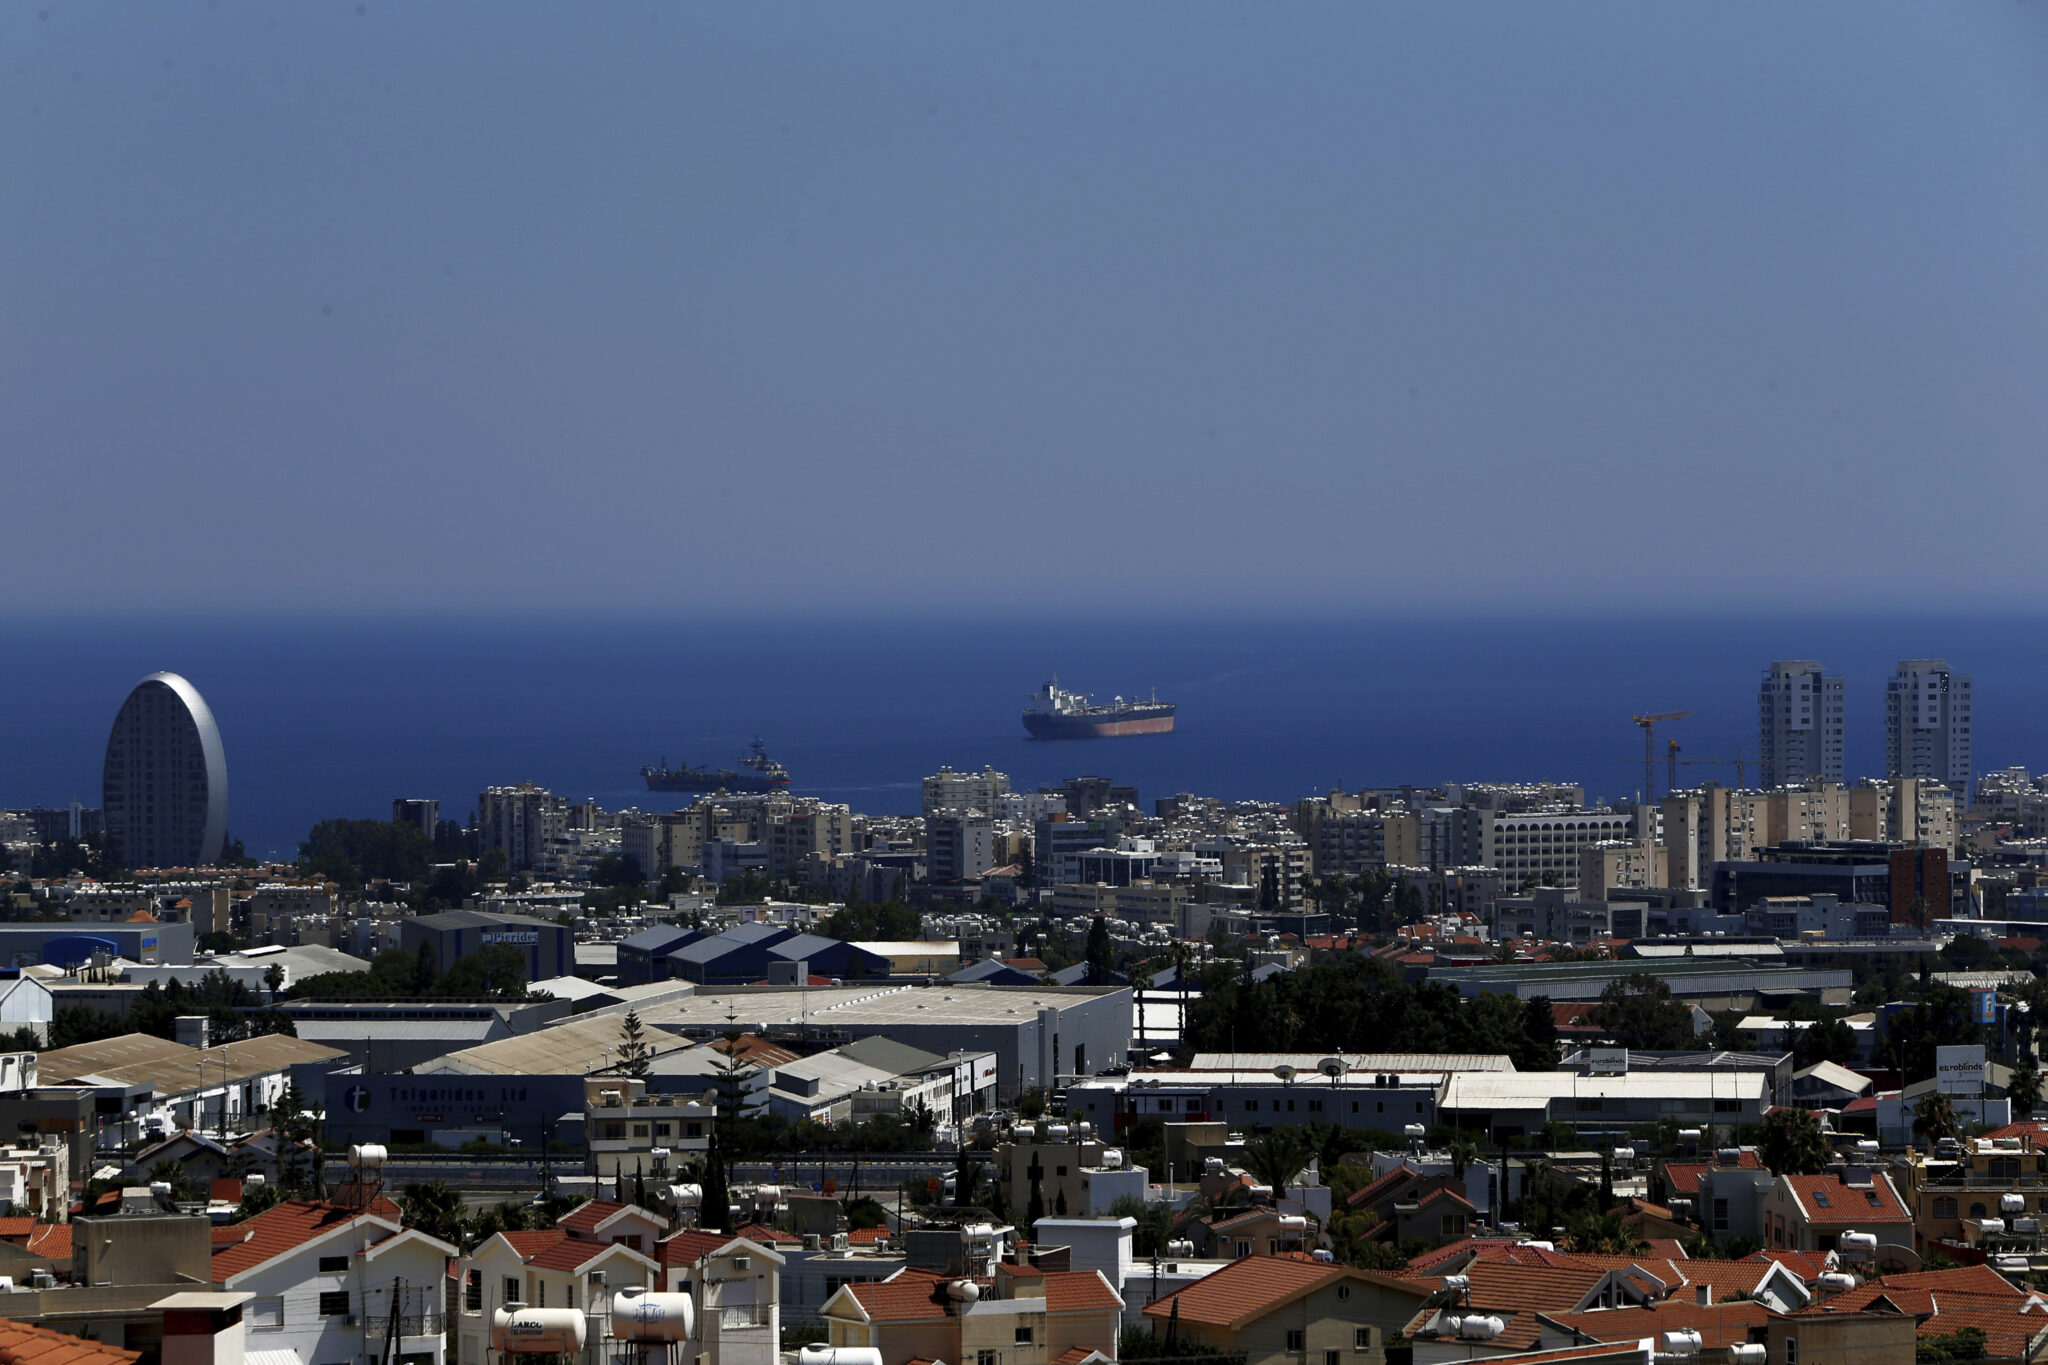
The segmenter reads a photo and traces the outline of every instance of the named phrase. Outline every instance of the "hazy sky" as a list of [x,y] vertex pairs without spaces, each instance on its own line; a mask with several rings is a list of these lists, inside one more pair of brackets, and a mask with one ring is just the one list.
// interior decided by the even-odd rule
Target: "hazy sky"
[[1217,599],[1237,608],[1671,604],[1822,612],[1840,606],[2012,606],[2048,588],[2037,528],[2048,487],[2048,4],[943,5],[20,3],[0,9],[0,550],[14,606],[1163,607]]

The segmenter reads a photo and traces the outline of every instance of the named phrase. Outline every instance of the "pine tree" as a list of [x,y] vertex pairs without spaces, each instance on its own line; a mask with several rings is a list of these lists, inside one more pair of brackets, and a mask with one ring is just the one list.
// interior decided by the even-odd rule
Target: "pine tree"
[[651,1067],[651,1049],[645,1039],[643,1026],[635,1011],[628,1011],[621,1024],[618,1068],[625,1075],[637,1078],[645,1078]]
[[1105,916],[1095,915],[1087,937],[1085,952],[1089,984],[1093,986],[1107,986],[1112,984],[1114,957],[1113,947]]

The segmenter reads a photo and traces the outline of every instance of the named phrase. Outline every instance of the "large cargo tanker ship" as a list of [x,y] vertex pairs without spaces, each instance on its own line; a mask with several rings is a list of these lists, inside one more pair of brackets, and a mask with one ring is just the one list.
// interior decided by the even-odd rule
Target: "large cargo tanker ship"
[[784,766],[767,755],[761,740],[753,741],[750,754],[740,759],[740,769],[693,767],[669,768],[664,760],[661,767],[643,766],[641,773],[650,792],[766,792],[789,789],[790,778]]
[[1176,704],[1156,700],[1130,701],[1118,696],[1108,705],[1092,705],[1090,697],[1062,689],[1055,678],[1043,685],[1023,712],[1023,724],[1032,737],[1040,739],[1088,739],[1171,732],[1175,724]]

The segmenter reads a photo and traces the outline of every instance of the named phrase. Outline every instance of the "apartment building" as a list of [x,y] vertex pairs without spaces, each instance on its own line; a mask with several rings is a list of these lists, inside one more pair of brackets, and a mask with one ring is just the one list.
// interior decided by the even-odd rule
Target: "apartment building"
[[1968,799],[1972,772],[1973,689],[1971,676],[1954,673],[1945,659],[1901,660],[1886,687],[1886,776],[1934,779]]
[[1630,813],[1612,810],[1587,811],[1561,808],[1521,813],[1487,812],[1484,822],[1485,864],[1500,870],[1509,884],[1518,886],[1536,882],[1563,885],[1576,884],[1581,850],[1595,844],[1631,839],[1636,821]]
[[1825,673],[1818,662],[1810,660],[1784,660],[1771,663],[1764,673],[1758,696],[1759,785],[1769,788],[1818,780],[1840,783],[1843,779],[1845,712],[1843,677]]
[[923,814],[928,821],[939,811],[975,811],[988,816],[996,815],[1000,799],[1011,794],[1011,784],[1008,776],[986,765],[979,774],[956,772],[944,765],[938,773],[924,778],[921,785]]

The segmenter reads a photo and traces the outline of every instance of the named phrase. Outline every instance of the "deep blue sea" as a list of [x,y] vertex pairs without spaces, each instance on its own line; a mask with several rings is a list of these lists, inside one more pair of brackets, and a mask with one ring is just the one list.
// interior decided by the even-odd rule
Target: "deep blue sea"
[[[1593,796],[1628,796],[1640,786],[1641,740],[1630,713],[1690,709],[1695,718],[1667,727],[1690,757],[1755,756],[1755,684],[1769,659],[1813,656],[1847,677],[1851,774],[1881,770],[1883,682],[1900,657],[1942,657],[1976,677],[1978,767],[2048,766],[2048,651],[2041,621],[1897,619],[1328,620],[1126,616],[1059,622],[996,612],[979,618],[683,622],[670,620],[18,619],[6,623],[6,663],[0,666],[0,808],[81,800],[96,806],[106,730],[126,693],[145,673],[166,668],[191,678],[217,714],[230,767],[230,828],[255,853],[291,854],[311,823],[329,816],[386,818],[394,796],[436,796],[446,817],[466,819],[482,786],[532,780],[570,797],[653,810],[689,800],[645,793],[637,768],[659,760],[730,765],[757,734],[791,771],[797,789],[875,812],[915,812],[924,774],[994,764],[1023,788],[1089,772],[1135,785],[1144,801],[1181,791],[1283,801],[1328,788],[1450,780],[1579,780]],[[1027,693],[1055,672],[1064,684],[1105,697],[1151,691],[1180,704],[1175,734],[1085,743],[1034,743],[1018,722]],[[1733,779],[1729,768],[1690,768],[1686,780]]]

